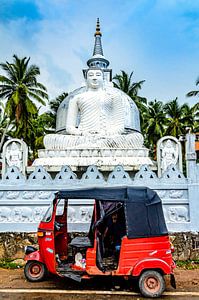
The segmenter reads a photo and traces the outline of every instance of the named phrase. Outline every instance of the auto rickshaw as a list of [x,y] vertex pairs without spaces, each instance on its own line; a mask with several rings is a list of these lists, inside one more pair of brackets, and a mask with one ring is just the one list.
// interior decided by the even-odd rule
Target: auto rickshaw
[[[24,269],[25,275],[28,280],[33,282],[42,280],[48,272],[64,277],[70,278],[79,282],[83,279],[89,279],[95,276],[120,276],[126,279],[135,278],[138,283],[141,294],[147,297],[159,297],[165,289],[165,284],[164,275],[170,275],[171,279],[171,284],[175,289],[175,279],[173,273],[175,266],[172,256],[172,249],[163,213],[161,200],[156,192],[146,187],[136,187],[125,186],[121,187],[101,187],[69,189],[57,192],[53,201],[47,210],[42,220],[39,225],[37,234],[38,238],[39,250],[31,246],[27,246],[25,252],[25,259],[27,262]],[[93,212],[89,233],[85,236],[77,236],[72,239],[70,239],[67,229],[67,222],[68,204],[70,199],[82,199],[82,204],[85,199],[94,199]]]

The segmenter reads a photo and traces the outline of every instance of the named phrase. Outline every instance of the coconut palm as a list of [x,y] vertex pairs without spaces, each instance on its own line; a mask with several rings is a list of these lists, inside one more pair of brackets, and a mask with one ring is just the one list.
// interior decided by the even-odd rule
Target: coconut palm
[[44,113],[40,115],[35,115],[35,117],[32,121],[31,123],[32,129],[30,132],[29,138],[31,146],[32,153],[31,154],[31,159],[35,159],[37,156],[37,150],[42,148],[44,147],[43,142],[43,137],[47,134],[55,132],[56,128],[56,117],[57,111],[61,102],[67,97],[68,93],[64,92],[63,93],[54,99],[49,102],[49,105],[51,110]]
[[7,134],[9,125],[10,125],[10,121],[8,117],[5,112],[4,107],[4,106],[3,102],[0,102],[0,152],[2,149],[2,147]]
[[31,129],[29,132],[28,139],[31,146],[31,152],[30,159],[34,159],[33,160],[37,157],[37,151],[38,149],[42,149],[44,147],[43,142],[43,138],[46,134],[51,133],[53,132],[51,128],[51,123],[52,125],[51,119],[47,113],[44,113],[40,115],[35,115],[31,122]]
[[164,110],[167,115],[167,119],[168,123],[167,125],[166,134],[178,137],[181,135],[185,134],[186,130],[186,127],[190,127],[193,131],[196,125],[196,123],[195,125],[197,113],[195,107],[191,108],[190,108],[188,104],[183,104],[182,106],[178,103],[178,99],[177,98],[173,100],[164,105]]
[[[196,121],[195,119],[195,123],[194,127],[196,132],[199,130],[198,127],[199,127],[198,123],[199,111],[199,102],[197,102],[191,109],[192,113],[194,113],[195,117]],[[188,95],[185,96],[189,97],[192,97],[199,96],[199,90],[194,90],[196,91],[192,91],[186,94]],[[196,85],[198,85],[199,83],[199,76],[198,79],[196,81]]]
[[187,103],[183,104],[181,108],[182,110],[182,117],[184,124],[183,128],[185,133],[187,128],[191,129],[191,132],[198,132],[199,130],[199,108],[198,110],[197,105],[195,105],[191,107],[187,104],[185,104]]
[[0,64],[0,68],[4,71],[5,75],[0,75],[0,98],[6,100],[5,111],[12,122],[14,120],[15,128],[15,136],[19,138],[23,138],[27,143],[29,132],[31,129],[31,120],[34,115],[38,113],[38,109],[34,101],[35,101],[45,106],[48,97],[45,86],[37,81],[37,77],[40,73],[39,68],[35,65],[29,65],[30,58],[25,57],[21,59],[15,54],[13,57],[13,63],[6,62]]
[[123,71],[122,69],[121,74],[116,74],[113,78],[113,80],[116,80],[113,83],[116,88],[120,89],[132,98],[136,104],[141,113],[146,109],[146,107],[147,99],[138,95],[139,90],[140,91],[145,80],[144,80],[137,82],[132,82],[133,71],[129,76],[125,71]]
[[148,104],[147,109],[143,114],[143,124],[142,131],[144,135],[145,141],[146,146],[150,148],[154,153],[157,141],[164,135],[167,121],[166,119],[166,115],[163,109],[164,107],[163,103],[161,101],[153,100],[155,101],[150,101]]
[[56,119],[57,111],[59,107],[59,106],[64,99],[68,96],[68,93],[66,92],[64,92],[58,96],[54,99],[49,102],[50,109],[51,109],[50,111],[46,113],[48,115],[49,119],[49,120],[51,123],[50,129],[51,127],[53,131],[54,129],[55,131],[56,123]]
[[[188,97],[199,96],[199,90],[194,90],[189,92],[185,95]],[[199,83],[199,78],[197,78],[196,83],[196,87]]]

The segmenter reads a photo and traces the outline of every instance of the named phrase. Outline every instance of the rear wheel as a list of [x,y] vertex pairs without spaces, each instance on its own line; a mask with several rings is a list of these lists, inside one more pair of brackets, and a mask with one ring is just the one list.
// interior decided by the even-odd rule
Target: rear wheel
[[164,292],[165,288],[165,281],[163,277],[159,272],[151,270],[152,271],[146,271],[143,273],[142,274],[139,279],[139,287],[140,291],[143,296],[148,297],[155,298],[160,297],[160,295]]
[[24,271],[25,276],[29,281],[34,282],[42,281],[45,277],[47,273],[47,271],[46,266],[42,263],[38,261],[28,261],[25,266]]

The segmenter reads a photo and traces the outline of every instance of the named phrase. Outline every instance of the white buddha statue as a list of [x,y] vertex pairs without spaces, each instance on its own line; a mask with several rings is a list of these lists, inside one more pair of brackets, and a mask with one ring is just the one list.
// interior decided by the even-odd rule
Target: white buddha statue
[[143,136],[139,131],[125,129],[126,108],[129,104],[129,97],[116,88],[109,89],[105,83],[102,69],[98,68],[89,68],[86,75],[86,90],[76,95],[70,100],[67,113],[66,122],[66,134],[49,134],[44,137],[44,144],[46,149],[50,150],[63,150],[71,148],[133,148],[138,149],[143,148]]
[[85,84],[70,93],[60,104],[57,112],[56,123],[56,134],[49,134],[44,137],[44,143],[45,149],[39,149],[38,154],[38,158],[33,162],[33,166],[58,167],[65,165],[70,166],[75,169],[83,168],[91,165],[95,165],[106,171],[118,165],[135,168],[143,164],[153,164],[149,157],[149,150],[143,146],[144,139],[140,131],[140,120],[139,111],[133,100],[121,90],[114,87],[111,81],[112,75],[112,70],[108,68],[110,62],[104,57],[102,46],[99,19],[97,21],[95,35],[95,42],[92,56],[87,62],[88,69],[84,69],[83,73],[85,80]]

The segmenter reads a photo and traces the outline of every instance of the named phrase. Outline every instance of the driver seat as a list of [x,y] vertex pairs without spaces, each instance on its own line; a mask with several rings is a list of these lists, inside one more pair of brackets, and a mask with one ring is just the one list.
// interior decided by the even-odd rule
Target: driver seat
[[81,248],[88,248],[92,247],[92,245],[90,239],[87,237],[76,237],[73,239],[72,240],[69,245],[72,247],[74,247],[78,249]]

